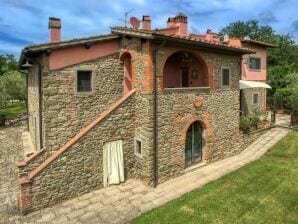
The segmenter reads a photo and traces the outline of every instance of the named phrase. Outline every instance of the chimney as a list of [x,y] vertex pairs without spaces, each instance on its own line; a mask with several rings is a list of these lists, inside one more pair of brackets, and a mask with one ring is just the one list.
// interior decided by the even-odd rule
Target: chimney
[[167,21],[167,28],[176,28],[176,24],[174,18],[170,17],[169,17]]
[[177,29],[175,34],[182,36],[187,36],[188,34],[187,19],[187,15],[186,17],[183,13],[179,13],[174,17],[169,17],[167,23],[167,28],[175,28]]
[[142,28],[143,30],[147,30],[150,31],[151,29],[151,20],[150,16],[143,15],[142,24]]
[[50,17],[49,20],[49,24],[50,36],[49,40],[50,38],[50,43],[56,43],[61,41],[61,20],[58,18]]

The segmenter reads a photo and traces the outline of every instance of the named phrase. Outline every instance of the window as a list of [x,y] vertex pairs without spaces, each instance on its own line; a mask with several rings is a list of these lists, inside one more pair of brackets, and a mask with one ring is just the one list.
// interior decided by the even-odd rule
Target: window
[[77,71],[77,92],[91,92],[92,90],[92,71],[87,71],[79,70],[81,71]]
[[253,96],[253,104],[258,104],[259,96],[259,94],[258,93],[254,93]]
[[135,139],[135,154],[139,157],[143,157],[143,156],[142,141],[139,139]]
[[227,67],[222,67],[222,87],[229,87],[230,85],[230,69]]
[[249,67],[250,69],[259,70],[261,69],[261,59],[259,58],[251,58],[253,57],[249,58]]

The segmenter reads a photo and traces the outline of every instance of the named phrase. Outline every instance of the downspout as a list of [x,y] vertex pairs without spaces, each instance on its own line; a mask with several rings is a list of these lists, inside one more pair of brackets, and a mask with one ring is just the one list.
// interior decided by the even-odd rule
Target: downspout
[[38,75],[39,85],[38,83],[39,87],[39,126],[40,142],[40,149],[44,148],[43,147],[42,125],[42,73],[41,69],[42,67],[40,63],[38,62],[35,63],[38,65]]
[[154,159],[153,163],[154,163],[153,169],[154,175],[153,183],[153,187],[156,188],[158,184],[158,138],[157,118],[157,67],[156,63],[157,55],[157,51],[166,45],[166,44],[167,41],[165,39],[162,43],[153,50],[153,64],[154,68],[153,81],[153,147]]

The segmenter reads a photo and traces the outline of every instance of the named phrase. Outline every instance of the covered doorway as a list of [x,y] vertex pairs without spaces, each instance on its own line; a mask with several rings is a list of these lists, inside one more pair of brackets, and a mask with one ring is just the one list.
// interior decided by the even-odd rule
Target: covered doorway
[[202,161],[202,156],[203,136],[203,128],[199,121],[195,121],[195,122],[191,124],[187,131],[186,135],[185,144],[185,166],[186,168],[191,166],[197,164]]

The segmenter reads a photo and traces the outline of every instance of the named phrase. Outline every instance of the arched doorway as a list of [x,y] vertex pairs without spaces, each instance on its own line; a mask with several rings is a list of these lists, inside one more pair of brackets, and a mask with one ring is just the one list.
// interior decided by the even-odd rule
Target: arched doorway
[[185,145],[185,167],[188,167],[196,164],[202,161],[202,157],[203,139],[203,128],[199,121],[194,121],[189,127],[186,134]]
[[129,53],[125,53],[125,55],[123,55],[122,59],[124,67],[124,94],[125,94],[132,90],[132,72],[131,59],[131,55]]

